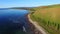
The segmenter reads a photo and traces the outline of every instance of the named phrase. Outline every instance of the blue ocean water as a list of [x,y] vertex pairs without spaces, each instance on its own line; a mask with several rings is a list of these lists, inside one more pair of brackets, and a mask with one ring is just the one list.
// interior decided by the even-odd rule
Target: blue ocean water
[[[0,34],[17,34],[15,33],[19,34],[16,32],[21,31],[18,33],[22,33],[23,32],[22,29],[23,31],[23,26],[28,26],[26,24],[25,17],[29,12],[26,10],[15,10],[11,9],[7,10],[8,9],[4,10],[0,10]],[[24,34],[25,34],[25,33],[24,32]]]

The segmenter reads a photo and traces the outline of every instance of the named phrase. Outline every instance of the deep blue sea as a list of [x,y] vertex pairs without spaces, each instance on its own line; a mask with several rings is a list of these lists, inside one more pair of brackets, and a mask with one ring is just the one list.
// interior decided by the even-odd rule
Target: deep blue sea
[[5,9],[0,9],[0,34],[25,34],[25,32],[23,32],[23,26],[26,26],[24,27],[28,26],[26,20],[25,16],[30,12],[26,10],[17,10],[11,9],[7,9],[3,10]]

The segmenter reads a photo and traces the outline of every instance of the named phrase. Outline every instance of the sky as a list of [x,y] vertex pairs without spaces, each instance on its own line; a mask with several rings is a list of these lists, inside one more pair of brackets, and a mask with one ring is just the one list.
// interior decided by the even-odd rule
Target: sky
[[4,8],[13,7],[35,7],[40,6],[51,5],[56,4],[60,4],[60,0],[0,0],[0,8]]

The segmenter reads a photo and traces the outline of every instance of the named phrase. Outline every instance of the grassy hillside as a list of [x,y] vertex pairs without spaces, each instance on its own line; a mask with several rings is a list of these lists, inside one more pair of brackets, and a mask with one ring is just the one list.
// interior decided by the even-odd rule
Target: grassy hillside
[[49,6],[43,6],[35,8],[33,9],[36,10],[32,13],[31,14],[31,19],[38,22],[40,26],[41,26],[45,29],[51,34],[60,34],[60,5],[51,5]]

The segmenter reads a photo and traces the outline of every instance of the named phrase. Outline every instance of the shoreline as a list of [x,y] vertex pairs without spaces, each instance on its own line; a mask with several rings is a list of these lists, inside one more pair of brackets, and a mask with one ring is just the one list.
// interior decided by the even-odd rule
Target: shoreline
[[[42,27],[37,24],[37,22],[31,20],[30,15],[31,14],[27,14],[27,18],[31,25],[30,26],[32,29],[32,31],[36,34],[47,34],[47,33]],[[34,28],[31,27],[32,26],[33,24]]]
[[32,24],[29,20],[28,14],[29,15],[28,13],[26,16],[28,27],[28,29],[26,29],[27,33],[28,34],[43,34]]

